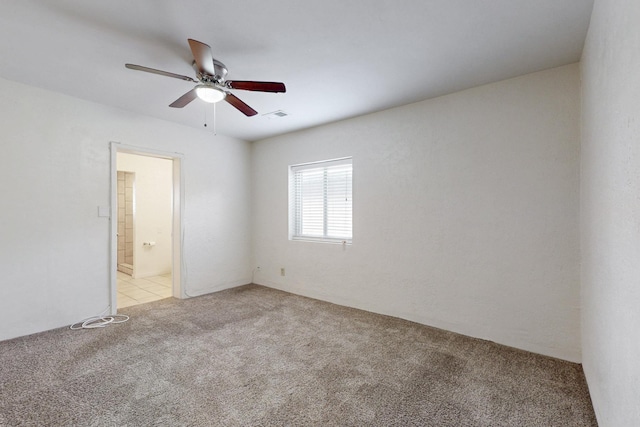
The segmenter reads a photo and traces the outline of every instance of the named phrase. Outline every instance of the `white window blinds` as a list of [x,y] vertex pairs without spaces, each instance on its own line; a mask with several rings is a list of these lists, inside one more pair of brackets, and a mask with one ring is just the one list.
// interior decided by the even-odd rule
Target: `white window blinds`
[[303,239],[350,242],[352,238],[352,162],[351,158],[344,158],[335,160],[291,166],[290,171],[290,238],[295,239]]

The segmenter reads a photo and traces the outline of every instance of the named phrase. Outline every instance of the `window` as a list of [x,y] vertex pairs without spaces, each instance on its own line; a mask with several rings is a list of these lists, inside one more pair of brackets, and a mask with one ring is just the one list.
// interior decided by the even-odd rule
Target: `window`
[[290,213],[290,239],[311,240],[334,242],[351,242],[352,236],[352,158],[344,158],[334,160],[290,166],[290,195],[289,199]]

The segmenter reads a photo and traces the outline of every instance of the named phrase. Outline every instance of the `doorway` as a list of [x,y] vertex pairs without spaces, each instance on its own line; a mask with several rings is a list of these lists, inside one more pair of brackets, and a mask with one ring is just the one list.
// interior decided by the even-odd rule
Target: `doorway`
[[117,313],[118,308],[124,308],[169,297],[181,297],[181,265],[182,237],[181,226],[183,183],[181,168],[182,154],[167,153],[114,143],[111,146],[112,189],[111,194],[111,248],[111,305],[113,314]]

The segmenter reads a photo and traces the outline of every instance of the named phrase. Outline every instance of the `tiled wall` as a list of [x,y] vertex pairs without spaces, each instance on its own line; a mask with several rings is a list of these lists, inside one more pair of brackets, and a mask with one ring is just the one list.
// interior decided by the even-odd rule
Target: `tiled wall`
[[118,271],[131,275],[133,272],[133,242],[134,220],[134,195],[135,173],[129,172],[117,171],[117,197],[118,219],[118,248],[117,257]]

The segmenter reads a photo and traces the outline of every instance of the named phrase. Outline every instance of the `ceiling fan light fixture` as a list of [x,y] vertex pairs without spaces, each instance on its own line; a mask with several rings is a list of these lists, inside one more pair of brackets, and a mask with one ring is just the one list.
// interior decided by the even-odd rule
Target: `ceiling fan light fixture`
[[207,85],[198,85],[195,89],[197,97],[203,101],[209,103],[216,103],[223,100],[226,96],[225,92],[213,86]]

